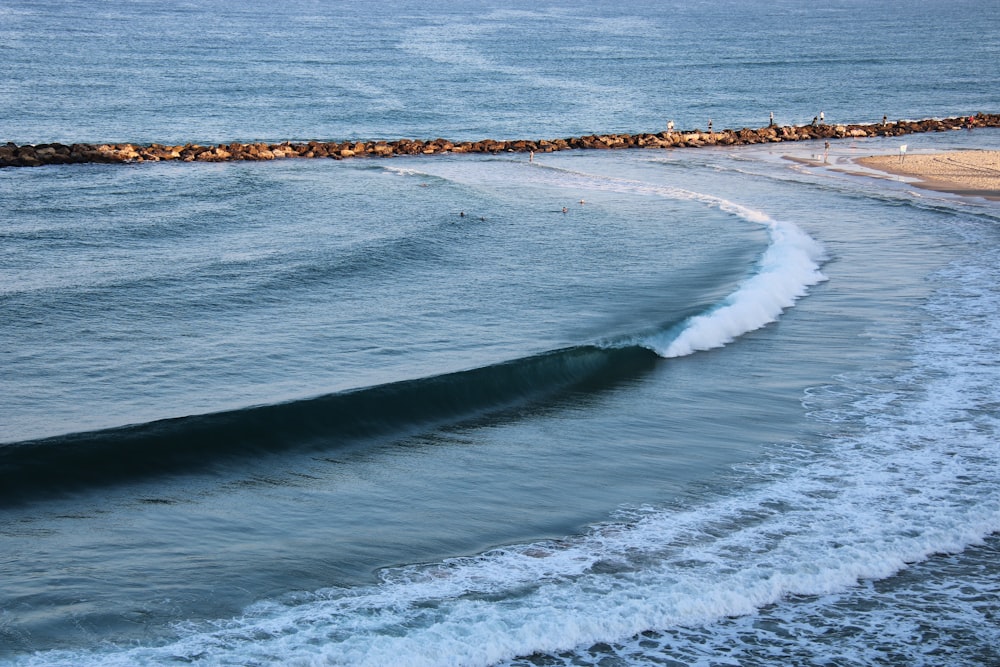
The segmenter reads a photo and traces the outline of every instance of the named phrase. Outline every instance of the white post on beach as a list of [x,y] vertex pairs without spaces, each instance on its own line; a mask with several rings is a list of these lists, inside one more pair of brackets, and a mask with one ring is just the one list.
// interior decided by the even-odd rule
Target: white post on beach
[[904,144],[899,147],[900,157],[900,163],[903,163],[907,149],[907,146],[908,145]]

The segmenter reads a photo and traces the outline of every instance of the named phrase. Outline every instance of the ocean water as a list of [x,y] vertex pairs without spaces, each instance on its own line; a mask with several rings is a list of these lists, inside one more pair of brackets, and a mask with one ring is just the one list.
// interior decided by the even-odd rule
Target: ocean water
[[[69,165],[0,172],[0,665],[1000,665],[1000,363],[1000,208],[995,202],[928,191],[853,164],[862,155],[1000,147],[1000,131],[977,130],[830,142],[718,148],[477,155],[209,164]],[[1000,110],[1000,18],[990,3],[735,2],[693,3],[371,3],[309,2],[72,3],[11,1],[0,7],[0,140],[22,143],[534,138],[701,127],[804,123],[822,111],[829,122],[948,116]]]

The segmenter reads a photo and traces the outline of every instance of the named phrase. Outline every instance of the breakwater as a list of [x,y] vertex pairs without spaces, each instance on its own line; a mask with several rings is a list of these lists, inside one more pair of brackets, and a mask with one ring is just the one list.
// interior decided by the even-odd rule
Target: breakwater
[[213,145],[119,144],[58,144],[19,145],[10,142],[0,147],[0,167],[33,167],[56,164],[99,163],[132,163],[166,161],[200,162],[257,161],[292,158],[319,158],[390,157],[400,155],[422,155],[466,153],[547,152],[575,149],[671,148],[740,145],[794,141],[887,136],[1000,126],[1000,114],[980,114],[972,116],[910,121],[903,120],[870,124],[834,124],[816,123],[800,126],[769,126],[756,129],[727,129],[718,131],[674,130],[656,133],[588,135],[561,139],[523,140],[492,140],[454,142],[441,138],[430,140],[359,141],[333,142],[233,143]]

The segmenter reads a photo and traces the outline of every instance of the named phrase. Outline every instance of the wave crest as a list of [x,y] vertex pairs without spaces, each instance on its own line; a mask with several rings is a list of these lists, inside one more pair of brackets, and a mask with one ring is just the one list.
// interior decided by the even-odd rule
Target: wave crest
[[820,264],[827,257],[821,244],[792,223],[774,221],[760,213],[747,210],[747,214],[740,213],[742,217],[764,224],[768,227],[771,242],[758,263],[756,272],[741,283],[735,291],[716,307],[705,313],[691,317],[672,329],[654,334],[636,342],[667,359],[723,346],[740,336],[777,320],[782,313],[808,292],[809,287],[827,279],[820,271]]

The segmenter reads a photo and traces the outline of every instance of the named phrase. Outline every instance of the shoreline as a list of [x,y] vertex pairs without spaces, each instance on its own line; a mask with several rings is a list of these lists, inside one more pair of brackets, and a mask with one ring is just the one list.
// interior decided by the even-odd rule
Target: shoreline
[[1000,202],[1000,150],[963,150],[929,154],[893,155],[880,155],[857,158],[853,161],[860,166],[895,176],[913,180],[912,185],[923,189],[970,197],[980,197]]
[[483,140],[471,142],[454,142],[441,138],[428,141],[419,140],[323,142],[233,143],[213,145],[119,144],[58,144],[18,145],[10,142],[0,147],[0,167],[34,167],[56,164],[104,163],[136,163],[166,161],[199,162],[260,161],[294,158],[319,158],[342,159],[358,157],[392,157],[402,155],[419,155],[477,153],[545,153],[571,149],[692,148],[711,146],[729,146],[827,139],[900,136],[916,133],[949,131],[969,128],[1000,127],[1000,114],[980,114],[973,116],[862,124],[816,124],[800,126],[768,126],[756,129],[724,130],[713,132],[673,130],[656,133],[588,135],[563,139],[519,140]]

